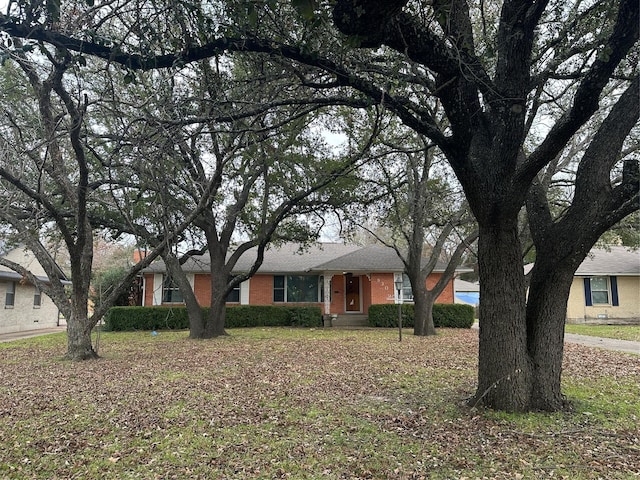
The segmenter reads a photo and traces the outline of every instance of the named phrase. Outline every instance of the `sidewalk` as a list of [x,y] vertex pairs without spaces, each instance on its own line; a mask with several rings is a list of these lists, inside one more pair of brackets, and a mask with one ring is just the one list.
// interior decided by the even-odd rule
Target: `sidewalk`
[[19,339],[27,338],[49,334],[53,333],[57,333],[66,331],[66,324],[65,326],[61,326],[43,329],[31,330],[0,334],[0,343],[7,342]]
[[[622,340],[584,335],[565,333],[565,343],[571,343],[610,350],[632,353],[640,355],[640,342]],[[477,322],[471,327],[474,329],[479,329]]]
[[590,336],[575,334],[565,333],[565,343],[575,343],[587,346],[600,348],[637,354],[640,355],[640,342],[614,339]]

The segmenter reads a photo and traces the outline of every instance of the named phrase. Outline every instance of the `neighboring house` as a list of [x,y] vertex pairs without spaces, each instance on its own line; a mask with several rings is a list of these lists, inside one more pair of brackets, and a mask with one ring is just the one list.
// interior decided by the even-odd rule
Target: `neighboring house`
[[[402,263],[393,249],[381,246],[362,247],[337,243],[324,243],[300,250],[298,245],[286,244],[280,247],[272,247],[265,251],[264,261],[256,274],[229,294],[226,305],[317,305],[321,307],[325,318],[332,318],[332,325],[366,325],[369,306],[373,304],[395,303],[397,299],[404,302],[412,302],[411,288]],[[163,262],[156,261],[143,271],[143,306],[181,304],[183,300],[179,290],[166,273]],[[210,305],[210,281],[208,256],[191,257],[183,266],[201,306]],[[255,250],[251,250],[240,259],[233,273],[237,274],[248,271],[255,257]],[[455,297],[452,280],[437,299],[437,303],[453,303]],[[427,278],[427,285],[430,289],[438,281],[446,265],[437,265],[436,270]],[[403,278],[403,288],[399,299],[394,284],[395,278]]]
[[[9,333],[54,327],[60,325],[58,309],[49,297],[45,295],[34,285],[30,283],[19,274],[0,264],[0,333]],[[2,257],[29,269],[38,279],[48,282],[48,278],[44,270],[31,252],[22,248],[15,248]],[[61,278],[65,278],[61,272]]]
[[608,250],[600,249],[594,249],[576,271],[570,292],[567,311],[567,323],[624,324],[633,324],[640,325],[640,252],[631,250],[620,246],[612,246]]
[[468,304],[477,307],[479,304],[479,299],[480,295],[479,290],[479,282],[472,282],[461,280],[457,278],[454,280],[455,298],[455,303]]

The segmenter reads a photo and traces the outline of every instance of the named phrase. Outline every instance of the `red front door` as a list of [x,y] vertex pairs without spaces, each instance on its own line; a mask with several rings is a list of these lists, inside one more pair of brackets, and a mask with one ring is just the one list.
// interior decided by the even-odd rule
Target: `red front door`
[[354,276],[350,273],[345,275],[346,289],[345,287],[346,297],[346,305],[345,312],[361,312],[360,299],[360,280],[359,276]]

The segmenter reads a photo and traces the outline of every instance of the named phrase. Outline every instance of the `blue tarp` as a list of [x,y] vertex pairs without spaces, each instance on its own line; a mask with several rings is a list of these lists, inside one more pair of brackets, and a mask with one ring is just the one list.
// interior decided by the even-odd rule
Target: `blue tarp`
[[456,292],[455,297],[462,302],[474,305],[478,305],[479,303],[479,292]]

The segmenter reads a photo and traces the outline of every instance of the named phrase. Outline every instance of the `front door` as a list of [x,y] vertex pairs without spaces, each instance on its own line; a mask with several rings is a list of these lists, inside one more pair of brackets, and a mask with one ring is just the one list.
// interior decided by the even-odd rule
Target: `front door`
[[360,280],[359,276],[355,276],[349,273],[345,275],[346,289],[345,287],[346,297],[346,312],[361,312],[360,301]]

